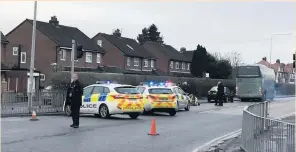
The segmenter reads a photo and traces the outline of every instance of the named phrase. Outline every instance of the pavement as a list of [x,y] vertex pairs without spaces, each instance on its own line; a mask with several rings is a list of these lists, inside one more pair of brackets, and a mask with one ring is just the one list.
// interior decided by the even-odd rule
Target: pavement
[[[295,124],[295,98],[294,98],[288,97],[290,98],[280,99],[279,99],[272,103],[269,109],[270,111],[269,117],[280,120],[284,122]],[[240,148],[241,144],[241,136],[239,133],[238,135],[234,137],[228,138],[224,140],[219,141],[219,143],[214,144],[206,150],[204,151],[207,152],[243,152],[245,151]],[[278,126],[273,129],[273,131],[280,128]],[[272,151],[272,149],[270,149],[266,151]],[[282,104],[282,102],[285,102],[285,104]],[[286,110],[284,110],[280,108],[284,108]],[[287,128],[283,129],[286,130],[286,129]],[[273,135],[276,136],[278,135]],[[272,139],[267,139],[270,140]]]
[[[162,152],[166,151],[173,152],[192,152],[198,148],[203,146],[211,141],[231,132],[241,129],[242,115],[242,111],[245,106],[252,104],[252,102],[239,102],[235,101],[234,103],[225,103],[223,107],[217,106],[207,103],[201,104],[200,106],[192,107],[189,112],[183,111],[178,112],[176,116],[173,117],[166,114],[158,114],[151,116],[141,116],[134,121],[127,116],[116,115],[108,120],[97,118],[92,115],[81,116],[80,121],[80,128],[76,129],[68,127],[72,122],[71,118],[66,116],[36,116],[40,121],[29,121],[30,117],[1,118],[2,135],[1,139],[2,151],[9,152],[77,152],[83,151],[92,152]],[[157,132],[160,136],[147,136],[150,130],[152,117],[156,119]],[[283,108],[284,103],[288,108],[294,98],[274,105]]]

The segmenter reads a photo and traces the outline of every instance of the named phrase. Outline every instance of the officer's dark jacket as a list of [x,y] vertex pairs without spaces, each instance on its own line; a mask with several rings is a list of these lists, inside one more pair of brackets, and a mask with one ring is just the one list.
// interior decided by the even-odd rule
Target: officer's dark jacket
[[223,94],[224,92],[224,86],[221,82],[218,86],[218,93],[216,94]]
[[[82,104],[81,100],[82,98],[83,93],[83,89],[79,81],[77,80],[78,81],[73,81],[70,85],[67,91],[67,99],[69,103],[69,101],[71,102],[71,106],[79,106],[79,108]],[[69,96],[71,92],[72,96],[71,97]]]

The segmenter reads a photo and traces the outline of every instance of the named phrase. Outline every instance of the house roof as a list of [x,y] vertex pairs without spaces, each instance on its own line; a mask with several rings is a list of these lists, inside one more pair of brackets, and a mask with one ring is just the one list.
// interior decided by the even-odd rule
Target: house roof
[[293,72],[293,63],[289,63],[285,65],[284,68],[284,72],[291,73]]
[[[144,58],[151,58],[155,59],[156,57],[150,53],[143,47],[139,44],[133,39],[122,37],[118,37],[116,36],[103,33],[99,33],[100,35],[104,37],[114,45],[122,51],[125,55],[130,56]],[[95,36],[96,37],[98,34]]]
[[[56,42],[59,46],[63,47],[67,47],[71,48],[72,46],[72,39],[76,39],[77,44],[83,45],[83,48],[86,50],[94,51],[102,53],[105,53],[104,49],[103,49],[94,43],[90,38],[77,28],[58,24],[58,27],[53,24],[48,22],[36,21],[36,28],[42,32],[51,39]],[[17,27],[7,34],[8,35],[24,23],[27,22],[33,24],[33,20],[27,19],[26,19],[19,25]],[[55,17],[51,17],[56,19]]]
[[269,61],[262,60],[256,64],[259,64],[264,65],[268,67],[271,67],[271,63],[267,62]]
[[272,64],[267,61],[263,60],[262,60],[256,64],[259,64],[264,65],[273,69],[274,69],[275,72],[279,72],[277,71],[289,73],[293,72],[293,64],[291,63],[286,64],[280,63],[276,63]]
[[143,46],[150,46],[160,51],[161,52],[171,60],[182,61],[187,62],[191,62],[191,58],[190,60],[181,53],[171,46],[169,45],[161,44],[154,42],[149,41],[149,42],[144,43]]
[[188,50],[181,53],[186,57],[191,61],[192,61],[192,57],[193,57],[194,50]]
[[2,32],[0,30],[1,39],[1,43],[7,43],[8,41]]

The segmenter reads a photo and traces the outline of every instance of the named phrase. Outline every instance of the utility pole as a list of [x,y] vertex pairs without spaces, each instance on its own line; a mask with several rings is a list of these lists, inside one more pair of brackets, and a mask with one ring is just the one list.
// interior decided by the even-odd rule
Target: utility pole
[[74,58],[75,55],[76,43],[74,39],[72,39],[72,44],[71,59],[71,81],[70,84],[73,80],[74,70],[74,60],[75,56]]
[[37,7],[37,1],[34,1],[34,14],[33,27],[32,36],[31,53],[30,70],[29,90],[29,94],[28,109],[31,114],[32,110],[32,106],[33,92],[33,80],[36,80],[34,79],[33,78],[34,67],[35,53],[35,48],[36,32],[36,23]]

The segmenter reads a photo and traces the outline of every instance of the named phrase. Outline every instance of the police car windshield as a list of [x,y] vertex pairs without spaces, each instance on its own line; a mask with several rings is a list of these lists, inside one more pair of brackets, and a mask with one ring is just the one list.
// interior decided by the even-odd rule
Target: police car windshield
[[143,93],[145,89],[145,87],[139,87],[135,88],[137,89],[139,93]]
[[153,89],[149,89],[148,92],[151,94],[173,94],[173,93],[171,89],[163,88],[151,88]]
[[123,94],[139,94],[138,89],[137,91],[136,87],[129,86],[125,86],[123,87],[117,87],[113,89],[118,93]]

